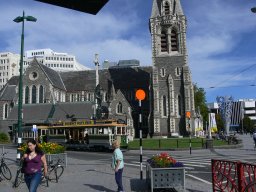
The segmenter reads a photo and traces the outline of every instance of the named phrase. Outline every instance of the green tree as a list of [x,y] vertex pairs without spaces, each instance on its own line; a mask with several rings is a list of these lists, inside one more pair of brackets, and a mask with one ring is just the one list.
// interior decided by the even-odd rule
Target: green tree
[[[252,120],[247,116],[245,116],[243,120],[243,127],[244,131],[248,132],[249,133],[253,132],[254,126],[254,124]],[[242,129],[242,125],[240,122],[240,126]]]
[[223,120],[220,114],[216,114],[215,118],[216,116],[216,122],[218,131],[221,131],[222,128],[223,130],[225,125]]
[[206,96],[205,96],[206,94],[204,89],[203,88],[199,88],[195,83],[194,86],[194,94],[195,108],[198,109],[198,107],[203,118],[203,121],[205,122],[207,121],[208,123],[208,109],[206,103]]

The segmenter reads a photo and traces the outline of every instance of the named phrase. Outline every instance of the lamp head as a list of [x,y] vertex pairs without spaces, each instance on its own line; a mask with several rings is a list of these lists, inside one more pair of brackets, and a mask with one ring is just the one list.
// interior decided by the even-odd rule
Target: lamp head
[[21,16],[17,17],[13,20],[13,21],[17,23],[19,23],[23,21],[23,17],[19,17]]
[[31,16],[27,16],[26,19],[27,21],[36,22],[37,20],[35,17]]
[[256,13],[256,7],[252,7],[254,8],[251,8],[251,11],[254,13]]

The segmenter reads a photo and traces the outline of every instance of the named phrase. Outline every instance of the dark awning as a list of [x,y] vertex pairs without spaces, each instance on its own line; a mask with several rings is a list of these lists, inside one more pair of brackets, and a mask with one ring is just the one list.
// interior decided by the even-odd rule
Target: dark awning
[[96,15],[101,9],[109,0],[36,0],[34,1],[38,1],[54,5],[62,7],[79,11]]

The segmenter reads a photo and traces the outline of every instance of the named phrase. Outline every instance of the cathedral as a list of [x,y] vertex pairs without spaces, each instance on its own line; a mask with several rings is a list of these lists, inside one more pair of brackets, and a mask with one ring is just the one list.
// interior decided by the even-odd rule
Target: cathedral
[[[47,121],[77,121],[80,119],[93,119],[95,112],[95,104],[96,98],[95,93],[97,77],[99,82],[100,92],[102,100],[101,107],[101,118],[106,119],[121,119],[131,130],[129,133],[131,137],[139,137],[139,114],[138,101],[135,97],[136,90],[143,89],[146,93],[146,99],[142,101],[142,129],[144,137],[174,136],[185,135],[189,133],[194,133],[194,120],[195,116],[194,99],[194,94],[191,76],[187,58],[186,35],[186,30],[187,26],[186,19],[181,6],[180,0],[153,0],[152,13],[149,22],[149,27],[151,36],[152,52],[152,66],[128,66],[110,67],[107,69],[91,70],[68,72],[57,72],[34,59],[24,72],[23,79],[23,123],[28,124],[43,124]],[[19,76],[13,76],[0,92],[0,131],[9,132],[12,127],[17,121]],[[52,107],[54,103],[55,108]]]

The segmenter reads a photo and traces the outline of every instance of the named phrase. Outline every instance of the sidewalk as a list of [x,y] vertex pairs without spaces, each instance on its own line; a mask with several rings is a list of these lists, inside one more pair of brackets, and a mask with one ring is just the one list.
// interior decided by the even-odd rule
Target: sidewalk
[[[95,191],[116,192],[116,187],[113,170],[110,168],[110,164],[106,164],[96,160],[92,161],[79,160],[68,157],[68,167],[64,171],[63,175],[60,179],[58,183],[49,182],[49,187],[42,185],[39,188],[38,192],[97,192]],[[123,184],[126,192],[130,192],[134,191],[139,192],[144,192],[149,191],[146,184],[145,179],[145,170],[144,173],[144,180],[141,181],[139,178],[139,168],[133,167],[126,167],[124,171],[123,178]],[[12,160],[7,160],[8,165],[12,172],[13,176],[12,180],[8,181],[4,180],[0,182],[0,192],[10,192],[15,191],[26,192],[27,189],[24,183],[17,189],[12,189],[12,184],[15,178],[16,172],[16,166]],[[186,177],[186,191],[191,192],[207,192],[212,190],[204,184],[194,180]],[[9,152],[6,158],[15,159],[15,150],[11,149],[5,150]]]

